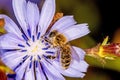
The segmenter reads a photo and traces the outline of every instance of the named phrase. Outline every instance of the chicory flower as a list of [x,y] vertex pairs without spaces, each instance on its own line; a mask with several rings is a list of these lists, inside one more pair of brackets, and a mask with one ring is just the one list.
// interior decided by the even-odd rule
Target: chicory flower
[[83,73],[87,71],[88,64],[84,61],[85,52],[81,49],[77,47],[73,46],[71,46],[71,52],[72,60],[69,67],[67,69],[63,69],[60,64],[60,57],[58,56],[52,59],[48,58],[49,54],[52,57],[58,53],[60,53],[60,49],[57,47],[50,47],[53,46],[53,45],[47,41],[49,38],[48,33],[49,35],[51,31],[56,30],[65,36],[68,42],[72,40],[76,39],[88,34],[90,32],[86,23],[84,24],[76,24],[76,22],[73,18],[73,16],[65,16],[56,21],[55,23],[51,25],[53,18],[55,14],[55,0],[45,0],[44,4],[43,5],[42,10],[39,11],[37,4],[30,1],[22,0],[12,0],[12,2],[14,13],[18,22],[19,22],[20,26],[18,26],[7,16],[3,14],[0,14],[0,18],[4,19],[5,21],[5,25],[4,27],[8,33],[1,36],[0,37],[0,44],[1,58],[3,62],[13,70],[16,72],[16,80],[64,80],[66,79],[62,76],[77,77],[84,77],[85,73]]

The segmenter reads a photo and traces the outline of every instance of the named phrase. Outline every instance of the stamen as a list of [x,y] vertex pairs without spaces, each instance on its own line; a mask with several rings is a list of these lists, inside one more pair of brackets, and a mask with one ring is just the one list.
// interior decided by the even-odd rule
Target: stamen
[[50,44],[46,43],[45,43],[46,46]]
[[34,43],[35,39],[34,34],[32,37],[32,40]]
[[38,61],[35,61],[35,66],[37,69],[38,65]]
[[23,77],[24,79],[25,75],[26,71],[25,73],[24,71]]
[[22,36],[25,41],[28,41],[28,38],[23,34]]
[[40,41],[43,43],[44,41],[45,40]]
[[44,58],[49,58],[47,56],[43,55]]
[[29,56],[27,55],[22,58],[25,59]]
[[1,52],[8,52],[20,50],[21,49],[0,49]]
[[32,60],[29,65],[29,68],[33,67],[32,66]]
[[37,36],[37,41],[39,38],[41,33],[39,32]]
[[19,67],[25,62],[27,58],[22,61],[13,69],[14,71]]
[[32,62],[33,57],[32,55],[30,59]]
[[38,59],[41,60],[40,56],[38,54]]
[[49,47],[45,48],[42,48],[42,50],[47,50],[48,48]]
[[44,38],[47,39],[46,35]]
[[14,72],[20,65],[21,67],[22,63],[19,63],[14,69]]
[[51,51],[47,51],[44,53],[53,54],[55,53]]
[[30,45],[27,41],[26,43],[30,48]]
[[21,50],[21,52],[27,52],[27,50]]
[[42,71],[45,76],[46,80],[48,80],[48,78],[45,72],[44,65],[41,63],[43,62],[40,63],[41,69]]
[[31,32],[29,28],[27,31],[30,38],[31,38]]
[[20,47],[26,47],[24,45],[20,44],[17,45]]

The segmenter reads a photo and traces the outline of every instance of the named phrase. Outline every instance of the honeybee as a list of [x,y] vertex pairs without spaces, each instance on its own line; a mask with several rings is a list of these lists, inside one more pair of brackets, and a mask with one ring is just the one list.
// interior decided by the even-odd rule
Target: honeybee
[[67,69],[69,67],[72,60],[71,52],[71,48],[69,44],[68,45],[66,37],[62,34],[60,34],[57,30],[53,30],[49,35],[50,41],[52,43],[53,47],[57,47],[60,51],[61,52],[58,52],[57,56],[60,54],[59,58],[60,60],[61,65],[63,69]]
[[69,45],[64,45],[60,47],[60,60],[61,66],[65,69],[67,69],[69,67],[72,60],[71,52],[70,47]]
[[66,37],[62,34],[60,34],[57,30],[53,30],[49,35],[50,41],[54,47],[58,46],[62,46],[66,44],[67,42],[67,41]]

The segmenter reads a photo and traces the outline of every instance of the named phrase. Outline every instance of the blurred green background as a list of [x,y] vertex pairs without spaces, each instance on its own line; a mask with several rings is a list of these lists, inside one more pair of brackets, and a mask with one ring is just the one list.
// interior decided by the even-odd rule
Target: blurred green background
[[[83,48],[84,49],[93,47],[97,45],[97,43],[102,42],[103,38],[107,36],[111,36],[110,37],[109,41],[112,42],[114,38],[116,30],[120,28],[120,18],[119,5],[117,1],[118,0],[109,0],[111,1],[105,0],[56,0],[56,12],[63,12],[65,16],[66,15],[74,15],[75,20],[79,23],[88,23],[89,27],[89,28],[91,31],[92,32],[88,35],[81,38],[75,40],[71,42],[72,45]],[[120,76],[119,78],[120,72],[120,59],[118,58],[115,60],[106,60],[106,64],[103,65],[98,59],[92,57],[86,56],[85,60],[90,64],[90,66],[87,73],[85,74],[87,74],[83,79],[77,78],[70,78],[66,77],[66,80],[120,80]],[[5,14],[9,16],[17,23],[16,19],[14,15],[11,3],[12,0],[0,0],[0,14]],[[40,7],[42,5],[38,3],[44,0],[30,0],[37,3]],[[120,40],[116,40],[119,41],[120,41]],[[119,37],[118,35],[117,37]]]

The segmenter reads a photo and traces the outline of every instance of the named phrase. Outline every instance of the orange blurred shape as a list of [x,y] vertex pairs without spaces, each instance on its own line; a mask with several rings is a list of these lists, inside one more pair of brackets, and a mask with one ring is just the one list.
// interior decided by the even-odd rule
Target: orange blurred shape
[[4,70],[0,69],[0,80],[7,80],[7,78],[6,74]]
[[57,12],[54,16],[52,22],[51,22],[49,27],[47,31],[51,28],[56,21],[63,17],[63,13],[61,13]]
[[[14,74],[16,73],[8,67],[0,60],[0,70],[6,71],[5,72],[5,73]],[[1,80],[1,79],[0,78],[0,80]]]
[[0,21],[0,28],[3,27],[4,27],[5,23],[4,18],[1,18]]
[[119,30],[118,28],[114,34],[114,36],[112,42],[115,43],[120,43],[120,27]]
[[59,12],[55,14],[52,21],[50,25],[51,26],[58,20],[63,17],[63,13],[59,13]]

